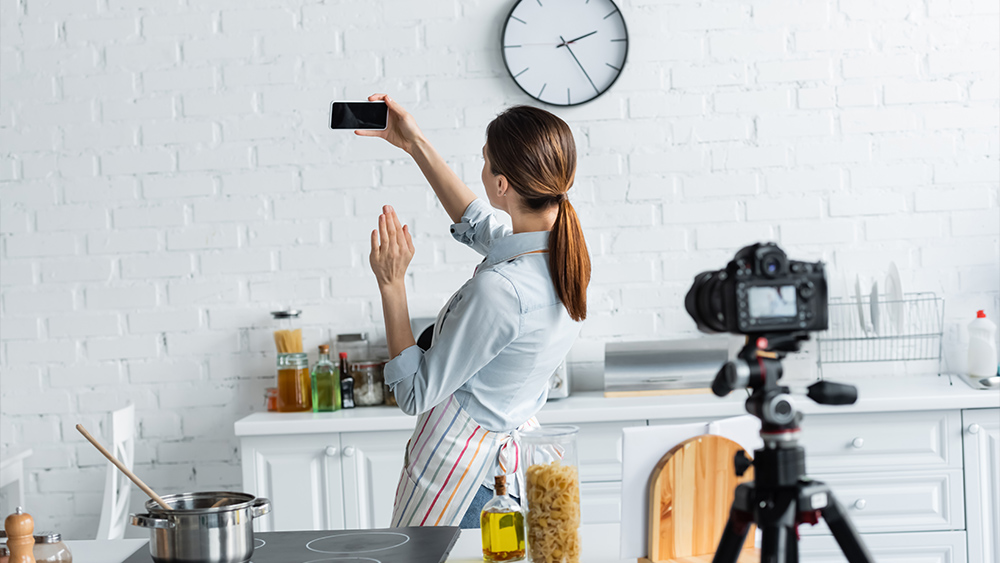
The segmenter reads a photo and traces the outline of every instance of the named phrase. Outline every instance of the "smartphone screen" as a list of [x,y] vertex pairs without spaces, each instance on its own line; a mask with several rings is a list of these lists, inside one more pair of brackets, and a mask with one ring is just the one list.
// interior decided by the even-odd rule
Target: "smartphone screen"
[[335,129],[372,129],[381,130],[387,127],[387,107],[384,101],[369,102],[332,102],[330,128]]

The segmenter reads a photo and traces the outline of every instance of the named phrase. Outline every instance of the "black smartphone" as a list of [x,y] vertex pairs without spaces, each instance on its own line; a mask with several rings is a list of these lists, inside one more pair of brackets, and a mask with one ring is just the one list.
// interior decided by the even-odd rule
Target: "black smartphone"
[[365,129],[384,130],[387,125],[387,106],[384,101],[376,101],[350,102],[334,101],[331,105],[330,129]]

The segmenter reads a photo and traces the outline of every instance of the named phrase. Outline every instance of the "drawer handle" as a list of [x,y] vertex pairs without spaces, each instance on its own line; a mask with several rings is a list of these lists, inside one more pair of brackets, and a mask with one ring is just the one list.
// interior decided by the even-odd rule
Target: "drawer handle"
[[338,448],[334,446],[330,446],[326,447],[325,452],[328,457],[334,457],[336,456],[338,452]]
[[854,505],[853,505],[855,509],[859,510],[863,510],[866,508],[867,504],[865,499],[859,499],[855,501]]
[[968,427],[968,432],[971,434],[978,434],[980,430],[980,426],[978,424],[974,423]]
[[851,444],[853,448],[857,449],[861,449],[863,447],[864,443],[864,442],[863,438],[857,437],[852,440]]
[[352,446],[347,446],[349,447],[345,447],[343,451],[343,455],[347,457],[353,457],[355,453],[355,448]]

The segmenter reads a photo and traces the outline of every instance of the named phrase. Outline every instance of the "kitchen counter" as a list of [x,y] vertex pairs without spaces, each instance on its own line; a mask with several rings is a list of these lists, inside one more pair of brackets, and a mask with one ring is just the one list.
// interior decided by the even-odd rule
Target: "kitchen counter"
[[[865,379],[850,382],[858,388],[859,398],[855,405],[841,406],[818,405],[800,394],[805,387],[792,384],[798,410],[806,414],[929,410],[1000,407],[1000,390],[975,390],[956,377],[930,375]],[[536,416],[542,424],[556,424],[585,419],[593,422],[656,419],[709,419],[745,414],[744,406],[745,392],[736,391],[723,399],[707,394],[622,398],[605,398],[601,392],[574,393],[568,398],[548,402]],[[235,423],[236,436],[299,434],[395,430],[412,429],[416,419],[393,407],[363,407],[330,413],[283,413],[261,412],[244,417]]]

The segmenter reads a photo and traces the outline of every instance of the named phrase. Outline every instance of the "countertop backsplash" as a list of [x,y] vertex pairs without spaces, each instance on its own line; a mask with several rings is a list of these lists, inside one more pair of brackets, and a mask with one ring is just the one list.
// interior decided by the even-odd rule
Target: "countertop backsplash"
[[[131,401],[137,409],[136,473],[160,494],[243,488],[233,421],[264,408],[264,389],[275,382],[272,310],[297,307],[309,356],[340,333],[365,332],[384,346],[380,299],[368,265],[369,237],[382,204],[393,204],[414,234],[416,254],[407,279],[411,315],[431,318],[481,259],[449,236],[447,217],[408,155],[380,141],[326,128],[330,101],[388,92],[416,116],[426,135],[479,195],[485,125],[502,107],[530,102],[503,68],[499,33],[512,3],[390,0],[332,3],[306,1],[56,0],[0,3],[0,447],[32,447],[26,466],[26,503],[38,529],[54,529],[70,539],[95,537],[107,462],[73,430],[81,422],[102,440],[106,413]],[[964,327],[978,309],[1000,318],[1000,91],[996,2],[838,2],[831,0],[659,2],[619,0],[631,39],[624,74],[606,94],[583,106],[549,108],[570,123],[578,143],[579,167],[570,198],[581,217],[593,263],[586,324],[568,359],[574,392],[603,389],[603,343],[695,336],[682,301],[695,273],[723,268],[741,246],[759,241],[776,241],[793,260],[824,260],[835,274],[879,276],[894,260],[906,292],[932,291],[945,299],[945,360],[962,361]],[[816,358],[807,353],[787,361],[790,376],[815,378]],[[857,365],[859,376],[907,375],[885,365]],[[145,495],[134,489],[132,511],[140,510]]]

